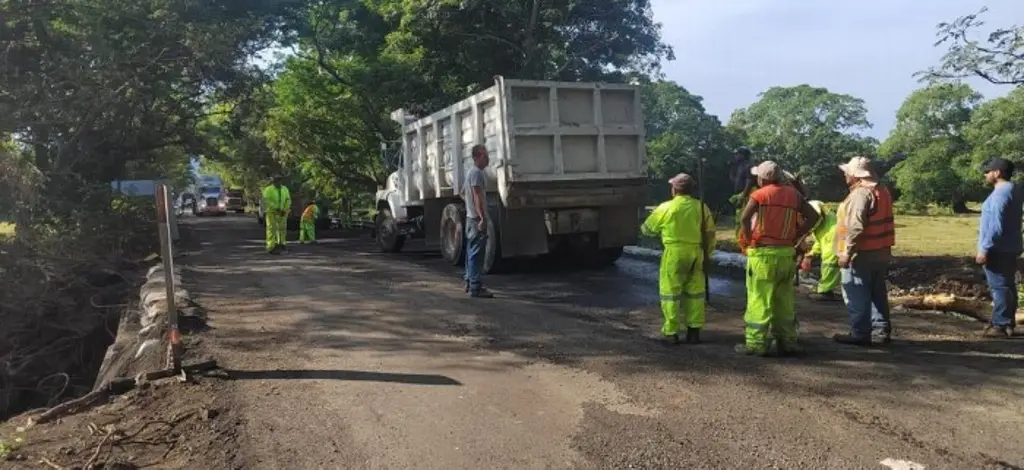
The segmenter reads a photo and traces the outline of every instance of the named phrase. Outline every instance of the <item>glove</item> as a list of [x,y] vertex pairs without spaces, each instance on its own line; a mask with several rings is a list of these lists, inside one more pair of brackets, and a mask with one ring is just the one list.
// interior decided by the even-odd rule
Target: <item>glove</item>
[[800,270],[805,273],[810,271],[811,269],[811,261],[812,261],[810,257],[805,256],[800,265]]

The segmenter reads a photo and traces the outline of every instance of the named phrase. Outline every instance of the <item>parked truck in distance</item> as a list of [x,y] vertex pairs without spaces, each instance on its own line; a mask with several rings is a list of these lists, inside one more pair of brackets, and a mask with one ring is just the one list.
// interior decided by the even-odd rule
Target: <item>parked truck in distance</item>
[[226,200],[226,208],[228,211],[232,211],[236,213],[244,213],[245,211],[246,203],[243,190],[239,188],[227,189]]
[[497,77],[493,86],[420,120],[399,109],[390,116],[402,125],[401,160],[399,169],[388,177],[384,188],[376,192],[375,236],[383,252],[399,252],[407,238],[424,238],[428,247],[440,248],[444,259],[455,266],[464,262],[465,205],[461,198],[474,144],[484,144],[488,150],[491,164],[486,168],[489,211],[484,272],[495,272],[505,259],[558,254],[593,265],[608,265],[620,257],[623,247],[637,242],[639,223],[638,216],[647,198],[645,134],[639,89],[631,85],[514,80]]

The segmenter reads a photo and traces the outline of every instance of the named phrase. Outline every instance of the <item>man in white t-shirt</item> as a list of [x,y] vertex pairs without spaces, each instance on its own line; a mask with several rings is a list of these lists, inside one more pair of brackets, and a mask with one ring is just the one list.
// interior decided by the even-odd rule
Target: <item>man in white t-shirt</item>
[[486,251],[487,229],[487,207],[486,184],[487,177],[485,170],[489,162],[489,155],[485,146],[477,144],[472,149],[473,166],[467,173],[463,191],[463,196],[466,208],[465,234],[466,238],[466,257],[465,274],[466,290],[472,298],[490,298],[494,296],[482,285],[481,278]]

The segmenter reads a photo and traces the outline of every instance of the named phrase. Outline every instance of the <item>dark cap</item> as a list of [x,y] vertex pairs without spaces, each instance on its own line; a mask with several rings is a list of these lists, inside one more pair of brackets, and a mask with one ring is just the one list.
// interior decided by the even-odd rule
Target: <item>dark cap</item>
[[752,153],[749,147],[745,146],[742,146],[734,150],[734,154],[744,155],[745,156],[749,157]]
[[1007,178],[1013,175],[1014,169],[1014,165],[1012,161],[1001,157],[992,157],[981,165],[980,169],[982,173],[987,173],[993,171],[998,171],[1002,173],[1002,176]]

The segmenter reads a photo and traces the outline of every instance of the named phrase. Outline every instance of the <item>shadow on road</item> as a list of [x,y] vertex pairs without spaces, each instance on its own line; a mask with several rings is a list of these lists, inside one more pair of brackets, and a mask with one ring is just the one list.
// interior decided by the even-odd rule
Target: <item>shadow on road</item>
[[442,375],[373,372],[349,370],[283,370],[261,371],[237,370],[224,370],[232,380],[296,380],[311,379],[382,382],[427,385],[462,386],[461,382]]

